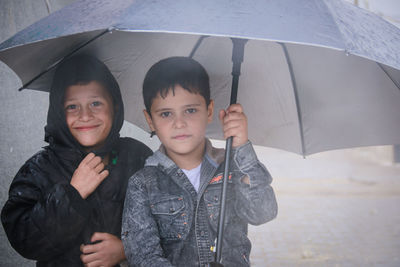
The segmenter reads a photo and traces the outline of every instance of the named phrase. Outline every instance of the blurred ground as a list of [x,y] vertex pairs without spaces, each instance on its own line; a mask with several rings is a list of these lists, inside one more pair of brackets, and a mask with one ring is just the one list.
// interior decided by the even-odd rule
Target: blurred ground
[[273,185],[277,198],[279,211],[276,219],[261,226],[250,226],[249,235],[253,245],[251,259],[253,267],[270,266],[274,267],[297,266],[400,266],[400,166],[392,163],[388,154],[391,150],[387,147],[380,150],[367,148],[331,151],[309,156],[305,159],[297,155],[273,149],[261,148],[256,149],[260,159],[267,167],[274,178]]

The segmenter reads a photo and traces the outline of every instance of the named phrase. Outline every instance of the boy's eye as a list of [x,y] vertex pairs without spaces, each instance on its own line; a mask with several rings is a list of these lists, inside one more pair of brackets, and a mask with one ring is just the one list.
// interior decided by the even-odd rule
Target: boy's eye
[[197,112],[198,111],[194,108],[188,108],[186,111],[186,113],[190,113],[189,114]]
[[168,111],[164,111],[166,112],[163,112],[160,114],[162,118],[165,118],[170,116],[171,114],[172,113]]
[[71,105],[68,105],[65,107],[66,111],[73,111],[77,109],[78,108],[77,105],[73,104],[69,104]]
[[99,101],[94,101],[91,105],[91,106],[96,107],[100,106],[102,103]]

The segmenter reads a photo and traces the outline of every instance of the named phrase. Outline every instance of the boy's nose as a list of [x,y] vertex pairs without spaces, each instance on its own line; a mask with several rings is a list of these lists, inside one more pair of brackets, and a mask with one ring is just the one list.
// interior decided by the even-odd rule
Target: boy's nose
[[178,128],[182,128],[186,126],[186,121],[185,121],[183,116],[176,116],[174,122],[174,124],[175,128],[180,129]]
[[80,111],[80,119],[84,121],[86,121],[92,118],[93,117],[93,113],[91,109],[88,107],[82,107]]

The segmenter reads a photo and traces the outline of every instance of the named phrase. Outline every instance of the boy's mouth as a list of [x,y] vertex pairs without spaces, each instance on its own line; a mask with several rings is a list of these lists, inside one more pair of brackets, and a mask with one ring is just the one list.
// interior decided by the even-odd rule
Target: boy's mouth
[[183,135],[179,135],[173,136],[173,139],[178,140],[182,140],[186,139],[190,137],[190,135],[189,135],[181,134]]
[[89,126],[84,126],[76,127],[73,129],[80,131],[88,131],[96,128],[100,125],[93,125]]

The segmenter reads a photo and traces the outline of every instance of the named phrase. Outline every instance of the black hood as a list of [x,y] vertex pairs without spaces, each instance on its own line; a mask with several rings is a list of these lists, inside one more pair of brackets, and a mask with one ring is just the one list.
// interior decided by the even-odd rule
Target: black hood
[[68,151],[78,153],[82,156],[86,155],[86,151],[71,134],[66,123],[64,104],[65,91],[69,86],[78,84],[85,85],[92,81],[96,81],[103,85],[111,96],[113,101],[114,112],[113,123],[109,134],[103,146],[97,150],[93,152],[97,155],[104,155],[110,152],[119,138],[119,132],[122,126],[124,118],[124,109],[120,89],[118,84],[114,77],[104,63],[93,57],[89,56],[75,56],[66,60],[60,64],[55,73],[50,91],[49,100],[49,106],[47,118],[47,124],[45,127],[45,141],[49,143],[51,148],[58,150],[63,150],[63,157],[68,157],[64,152]]

